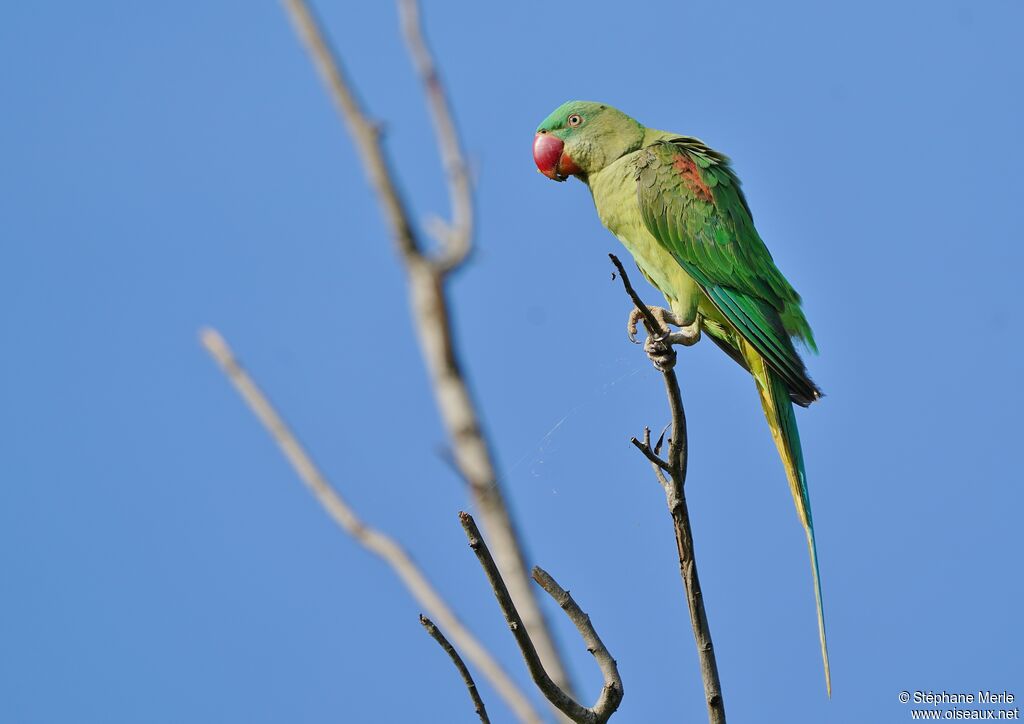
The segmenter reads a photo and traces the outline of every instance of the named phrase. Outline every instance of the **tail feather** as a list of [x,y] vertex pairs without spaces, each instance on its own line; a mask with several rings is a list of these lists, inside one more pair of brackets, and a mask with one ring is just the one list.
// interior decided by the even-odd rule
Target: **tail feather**
[[796,420],[788,389],[784,381],[769,367],[753,347],[742,340],[742,351],[748,367],[756,380],[763,408],[775,443],[785,468],[787,477],[798,515],[806,533],[812,570],[816,601],[819,633],[827,691],[831,697],[831,679],[824,620],[821,586],[812,515],[802,452]]

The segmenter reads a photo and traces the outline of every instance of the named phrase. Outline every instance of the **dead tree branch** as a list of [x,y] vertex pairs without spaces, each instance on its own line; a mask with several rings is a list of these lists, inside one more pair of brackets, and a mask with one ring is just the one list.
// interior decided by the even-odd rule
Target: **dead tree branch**
[[482,724],[489,724],[489,718],[484,704],[477,689],[476,685],[468,669],[457,651],[432,621],[421,614],[418,619],[427,632],[442,648],[449,656],[463,679],[474,705],[475,710]]
[[492,541],[499,566],[534,637],[543,662],[561,688],[571,690],[570,680],[529,580],[523,549],[500,484],[493,457],[474,401],[461,368],[452,329],[447,283],[450,273],[464,263],[471,246],[473,220],[470,182],[452,115],[433,60],[423,36],[415,0],[403,0],[401,6],[403,30],[415,64],[423,82],[449,184],[453,219],[444,226],[439,253],[432,257],[426,251],[397,186],[396,175],[386,155],[378,125],[370,120],[358,101],[338,56],[332,51],[319,24],[305,0],[284,0],[285,7],[331,94],[359,152],[367,178],[379,198],[385,218],[408,275],[412,314],[440,413],[452,446],[454,460],[469,486],[473,502]]
[[618,708],[623,696],[623,687],[616,663],[593,628],[589,618],[549,574],[535,566],[532,577],[565,611],[579,631],[588,649],[594,656],[603,674],[604,684],[600,697],[593,707],[584,707],[554,682],[545,669],[532,640],[529,630],[518,612],[500,572],[493,559],[484,540],[471,515],[461,511],[460,519],[472,549],[484,570],[508,625],[520,649],[532,678],[550,702],[573,721],[582,724],[604,724]]
[[434,218],[435,235],[440,243],[442,250],[436,262],[441,271],[446,273],[460,266],[471,250],[473,227],[473,201],[469,170],[461,145],[451,109],[431,53],[424,38],[417,0],[400,0],[399,7],[403,35],[424,88],[435,131],[435,135],[448,181],[451,206],[451,224]]
[[566,613],[581,635],[588,650],[594,657],[604,677],[604,685],[598,701],[591,709],[598,722],[604,722],[616,711],[624,694],[624,688],[617,667],[617,662],[611,655],[595,630],[588,614],[583,611],[568,592],[559,585],[550,574],[538,566],[534,566],[532,573],[534,579],[555,601]]
[[[631,441],[650,461],[665,492],[667,504],[673,520],[681,576],[683,580],[702,676],[710,724],[726,724],[724,704],[713,644],[706,613],[696,565],[692,533],[684,490],[687,470],[687,441],[686,420],[678,380],[673,368],[662,371],[672,417],[672,434],[669,440],[668,460],[663,460],[658,455],[660,445],[651,448],[649,429],[645,429],[644,439],[642,443],[634,437]],[[617,269],[627,293],[638,310],[643,314],[648,333],[660,337],[669,331],[662,329],[653,315],[634,290],[623,266],[615,255],[609,254],[610,258]]]
[[336,523],[362,546],[382,559],[392,568],[417,602],[448,631],[459,647],[493,685],[498,693],[523,722],[540,723],[541,719],[528,698],[471,632],[466,629],[408,554],[394,539],[366,525],[330,484],[283,419],[239,362],[222,336],[212,328],[201,332],[201,341],[256,416],[270,434],[301,479]]

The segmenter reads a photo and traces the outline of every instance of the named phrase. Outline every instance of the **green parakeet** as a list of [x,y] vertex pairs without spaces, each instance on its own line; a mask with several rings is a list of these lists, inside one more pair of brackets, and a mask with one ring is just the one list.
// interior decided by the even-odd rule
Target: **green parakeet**
[[753,376],[771,433],[783,463],[799,517],[807,536],[816,598],[819,634],[828,694],[831,688],[817,553],[804,462],[792,402],[805,407],[822,396],[793,345],[794,338],[816,352],[812,331],[801,309],[801,298],[780,272],[754,226],[750,209],[727,157],[695,138],[651,129],[608,105],[572,100],[560,106],[538,126],[533,147],[534,161],[542,174],[560,182],[573,175],[589,186],[601,223],[625,245],[646,278],[664,294],[671,311],[663,310],[661,318],[681,328],[670,336],[671,343],[694,344],[703,332]]

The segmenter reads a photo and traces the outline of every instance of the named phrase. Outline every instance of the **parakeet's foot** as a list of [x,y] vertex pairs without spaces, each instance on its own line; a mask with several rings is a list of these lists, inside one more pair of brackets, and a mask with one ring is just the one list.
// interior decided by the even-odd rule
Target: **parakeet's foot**
[[[682,326],[683,322],[671,311],[667,309],[659,307],[649,307],[649,310],[655,318],[664,329],[669,330],[671,326]],[[635,344],[639,342],[636,337],[637,333],[637,324],[644,319],[643,313],[638,309],[634,307],[629,316],[627,326],[628,338]]]
[[[699,314],[688,324],[671,310],[653,306],[650,311],[664,329],[671,330],[671,326],[677,326],[680,330],[659,336],[649,335],[644,344],[645,352],[660,372],[674,367],[676,356],[671,346],[678,344],[689,347],[699,341],[701,335]],[[644,319],[639,309],[634,309],[630,314],[627,325],[627,329],[630,340],[636,343],[637,324]]]
[[699,315],[694,321],[687,325],[681,325],[679,331],[669,333],[664,339],[665,342],[671,345],[679,344],[685,346],[691,346],[697,343],[701,337],[700,319]]
[[659,371],[664,372],[673,368],[676,361],[676,353],[670,344],[663,339],[650,335],[649,334],[644,343],[644,351]]

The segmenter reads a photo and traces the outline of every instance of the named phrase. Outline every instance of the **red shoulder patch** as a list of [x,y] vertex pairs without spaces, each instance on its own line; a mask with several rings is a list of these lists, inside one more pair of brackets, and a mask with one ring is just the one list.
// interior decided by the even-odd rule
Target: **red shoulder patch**
[[698,198],[709,203],[714,203],[713,195],[710,189],[701,177],[699,170],[696,164],[687,154],[680,152],[676,156],[673,162],[673,167],[683,180],[686,185],[693,194]]

